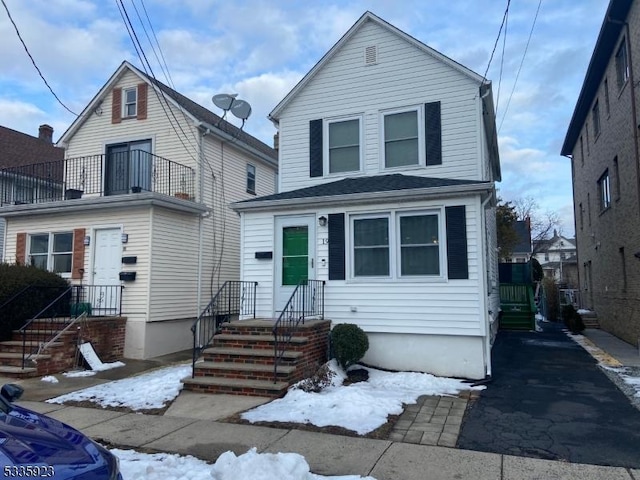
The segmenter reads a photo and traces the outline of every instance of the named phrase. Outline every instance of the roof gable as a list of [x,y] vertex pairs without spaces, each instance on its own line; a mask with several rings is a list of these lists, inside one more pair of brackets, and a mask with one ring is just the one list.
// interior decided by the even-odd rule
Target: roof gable
[[404,40],[417,48],[426,54],[438,60],[456,70],[476,83],[480,86],[483,81],[483,77],[428,46],[372,13],[367,10],[358,20],[298,83],[272,111],[269,115],[270,119],[277,123],[282,112],[286,107],[324,67],[338,52],[345,44],[351,40],[358,31],[368,22],[372,22]]
[[60,138],[59,143],[63,145],[68,143],[73,136],[81,127],[91,114],[101,103],[127,71],[132,72],[149,85],[158,95],[162,95],[175,107],[183,111],[188,118],[195,123],[202,123],[213,133],[224,138],[230,137],[234,139],[237,146],[250,150],[274,164],[277,163],[277,152],[263,142],[223,119],[219,116],[159,81],[151,77],[125,60],[104,85]]

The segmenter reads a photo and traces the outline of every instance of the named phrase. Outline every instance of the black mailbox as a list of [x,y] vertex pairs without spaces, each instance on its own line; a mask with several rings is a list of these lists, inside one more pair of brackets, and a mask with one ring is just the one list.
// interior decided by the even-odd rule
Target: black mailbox
[[137,256],[123,256],[122,259],[122,263],[125,264],[136,264],[137,262]]
[[134,281],[136,277],[136,273],[135,271],[133,272],[120,272],[119,275],[119,279],[122,281]]
[[259,252],[255,252],[255,258],[258,259],[272,259],[273,257],[273,253],[270,251],[257,251]]

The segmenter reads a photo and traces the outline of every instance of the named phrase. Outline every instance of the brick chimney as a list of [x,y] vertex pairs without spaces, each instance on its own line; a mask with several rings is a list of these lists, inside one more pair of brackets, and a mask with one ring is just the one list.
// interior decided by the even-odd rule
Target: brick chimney
[[42,140],[50,144],[53,143],[53,129],[50,125],[46,124],[44,124],[39,126],[39,132],[38,137]]

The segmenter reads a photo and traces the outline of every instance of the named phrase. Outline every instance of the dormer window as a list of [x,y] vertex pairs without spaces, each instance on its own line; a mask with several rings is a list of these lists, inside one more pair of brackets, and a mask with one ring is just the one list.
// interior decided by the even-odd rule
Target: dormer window
[[124,89],[123,92],[123,103],[124,109],[123,114],[123,118],[132,117],[136,117],[137,113],[137,89],[135,86],[134,88]]

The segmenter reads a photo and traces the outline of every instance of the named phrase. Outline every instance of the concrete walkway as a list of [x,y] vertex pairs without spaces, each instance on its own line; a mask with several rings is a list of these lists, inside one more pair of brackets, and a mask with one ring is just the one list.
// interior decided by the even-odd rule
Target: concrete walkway
[[[239,455],[254,447],[260,452],[295,452],[304,456],[314,473],[325,475],[370,475],[379,480],[485,480],[573,480],[640,480],[640,469],[600,466],[582,463],[572,463],[453,448],[453,434],[467,398],[453,399],[423,396],[417,405],[407,407],[387,441],[303,431],[226,423],[219,421],[234,413],[248,409],[267,401],[263,398],[197,394],[183,391],[162,416],[145,415],[45,403],[43,400],[74,390],[132,375],[188,359],[189,353],[185,353],[147,361],[126,360],[126,367],[99,373],[93,377],[61,379],[59,384],[42,383],[39,378],[20,381],[25,389],[24,399],[19,404],[49,415],[77,428],[93,438],[121,448],[133,448],[140,451],[156,451],[189,455],[213,462],[221,453],[230,450]],[[0,383],[7,383],[10,379],[0,379]]]
[[[606,480],[640,480],[640,470],[568,463],[424,445],[342,436],[288,429],[282,429],[224,423],[203,418],[202,408],[194,408],[197,397],[181,394],[174,404],[173,412],[160,416],[143,415],[26,401],[19,402],[23,405],[74,426],[93,438],[121,448],[133,448],[140,451],[157,451],[192,455],[213,462],[222,453],[230,450],[239,455],[254,447],[260,452],[294,452],[304,456],[314,473],[325,475],[370,475],[379,480],[549,480],[557,479]],[[210,399],[211,412],[229,411],[230,398],[212,395],[219,403]],[[243,410],[246,406],[245,401],[239,401],[238,406]]]

